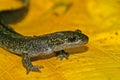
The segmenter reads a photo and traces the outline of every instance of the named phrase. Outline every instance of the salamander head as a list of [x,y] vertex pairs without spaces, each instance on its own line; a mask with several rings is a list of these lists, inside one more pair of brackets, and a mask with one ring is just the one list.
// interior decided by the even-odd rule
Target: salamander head
[[79,30],[74,30],[76,31],[66,31],[58,32],[51,34],[51,38],[50,41],[53,47],[54,47],[54,51],[58,51],[64,49],[75,47],[81,46],[86,44],[88,41],[88,36],[87,36],[84,34]]

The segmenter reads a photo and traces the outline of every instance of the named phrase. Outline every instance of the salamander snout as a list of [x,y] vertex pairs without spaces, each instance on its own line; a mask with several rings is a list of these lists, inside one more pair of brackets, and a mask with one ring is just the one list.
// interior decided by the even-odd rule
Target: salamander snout
[[82,38],[81,39],[84,44],[88,43],[89,39],[89,37],[84,34],[82,34]]

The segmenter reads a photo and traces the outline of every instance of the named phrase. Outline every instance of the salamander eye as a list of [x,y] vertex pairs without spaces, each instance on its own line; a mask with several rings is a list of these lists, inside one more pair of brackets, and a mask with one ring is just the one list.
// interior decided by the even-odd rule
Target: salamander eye
[[74,42],[76,39],[76,37],[71,37],[69,38],[68,39],[69,42]]

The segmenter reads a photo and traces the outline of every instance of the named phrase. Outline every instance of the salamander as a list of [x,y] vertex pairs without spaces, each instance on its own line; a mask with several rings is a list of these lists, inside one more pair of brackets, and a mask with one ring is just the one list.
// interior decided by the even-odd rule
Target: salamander
[[[47,34],[36,36],[26,36],[21,34],[17,32],[13,29],[12,29],[10,25],[6,24],[15,20],[10,19],[10,21],[8,19],[8,21],[3,18],[3,20],[1,17],[0,26],[0,47],[8,51],[16,54],[21,56],[22,58],[22,63],[23,65],[26,69],[26,74],[27,74],[31,71],[36,72],[40,72],[40,69],[44,67],[42,66],[36,66],[32,64],[31,59],[32,58],[37,57],[42,58],[48,56],[55,55],[60,58],[64,58],[68,59],[68,53],[63,50],[67,49],[82,46],[86,44],[87,44],[89,39],[87,35],[83,34],[80,30],[76,30],[72,31],[71,30],[65,31],[60,31]],[[18,10],[15,10],[14,13],[15,15],[16,11]],[[18,19],[17,17],[16,19]]]

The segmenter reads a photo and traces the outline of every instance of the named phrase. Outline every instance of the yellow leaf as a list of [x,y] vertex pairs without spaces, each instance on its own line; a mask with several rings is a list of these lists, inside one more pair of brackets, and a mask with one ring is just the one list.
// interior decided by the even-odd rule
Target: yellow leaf
[[[79,29],[84,33],[89,36],[89,43],[85,46],[68,50],[67,51],[71,54],[69,58],[69,60],[64,60],[60,61],[54,57],[53,58],[34,61],[33,64],[38,65],[42,65],[46,68],[42,69],[42,73],[30,72],[30,74],[26,75],[26,71],[22,65],[21,58],[21,57],[10,53],[6,51],[1,48],[0,51],[0,80],[120,80],[120,76],[119,78],[120,72],[120,34],[120,1],[118,0],[30,0],[30,7],[29,12],[24,20],[16,24],[12,25],[15,30],[20,33],[26,35],[40,35],[53,32],[67,30],[74,30]],[[16,4],[11,4],[15,2],[11,0],[6,0],[4,1],[4,5],[0,3],[2,8],[0,8],[1,10],[6,9],[10,9],[8,6],[4,8],[5,4],[20,5],[15,1]]]

